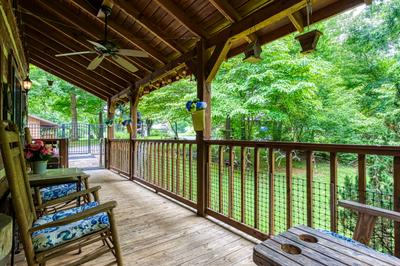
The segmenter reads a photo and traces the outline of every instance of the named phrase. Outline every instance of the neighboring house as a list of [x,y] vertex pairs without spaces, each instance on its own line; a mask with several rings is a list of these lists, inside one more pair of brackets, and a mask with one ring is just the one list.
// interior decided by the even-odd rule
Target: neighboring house
[[57,134],[58,126],[57,124],[48,120],[32,115],[28,115],[28,126],[30,130],[33,139],[40,138],[42,139],[57,138]]

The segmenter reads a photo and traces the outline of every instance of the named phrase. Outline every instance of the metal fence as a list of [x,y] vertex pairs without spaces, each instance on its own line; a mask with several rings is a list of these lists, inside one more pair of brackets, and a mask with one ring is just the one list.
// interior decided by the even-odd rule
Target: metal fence
[[91,154],[98,155],[104,154],[104,139],[107,133],[106,126],[97,124],[89,124],[79,123],[75,125],[70,123],[53,126],[47,126],[43,125],[33,124],[28,125],[32,136],[35,139],[69,139],[69,154]]

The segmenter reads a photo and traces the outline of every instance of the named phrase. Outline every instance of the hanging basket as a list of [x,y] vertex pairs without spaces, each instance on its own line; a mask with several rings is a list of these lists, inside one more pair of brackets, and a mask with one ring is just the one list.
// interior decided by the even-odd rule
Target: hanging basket
[[195,131],[203,131],[205,126],[205,111],[204,109],[202,110],[196,111],[192,113],[192,117],[193,127]]
[[298,40],[302,48],[302,49],[301,53],[305,54],[310,53],[316,50],[316,47],[319,39],[322,34],[323,36],[323,33],[321,31],[317,30],[313,30],[295,37],[296,40]]

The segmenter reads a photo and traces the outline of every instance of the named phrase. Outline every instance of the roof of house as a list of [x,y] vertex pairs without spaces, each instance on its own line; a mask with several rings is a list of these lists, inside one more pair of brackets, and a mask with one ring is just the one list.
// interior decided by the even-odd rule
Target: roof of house
[[47,120],[37,116],[33,115],[29,114],[31,115],[28,115],[28,118],[33,118],[38,120],[45,125],[57,126],[56,125],[58,124],[51,121]]

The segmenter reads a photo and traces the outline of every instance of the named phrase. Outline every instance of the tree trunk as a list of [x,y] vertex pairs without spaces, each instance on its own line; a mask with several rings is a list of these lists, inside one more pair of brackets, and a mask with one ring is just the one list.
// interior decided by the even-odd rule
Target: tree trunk
[[77,107],[76,94],[72,93],[71,94],[71,133],[71,140],[77,140],[78,138],[78,122],[77,111]]
[[98,123],[98,127],[99,131],[98,138],[103,138],[103,111],[101,111],[99,112]]
[[153,126],[153,121],[149,119],[146,119],[146,126],[147,136],[150,136],[151,132],[152,124]]

